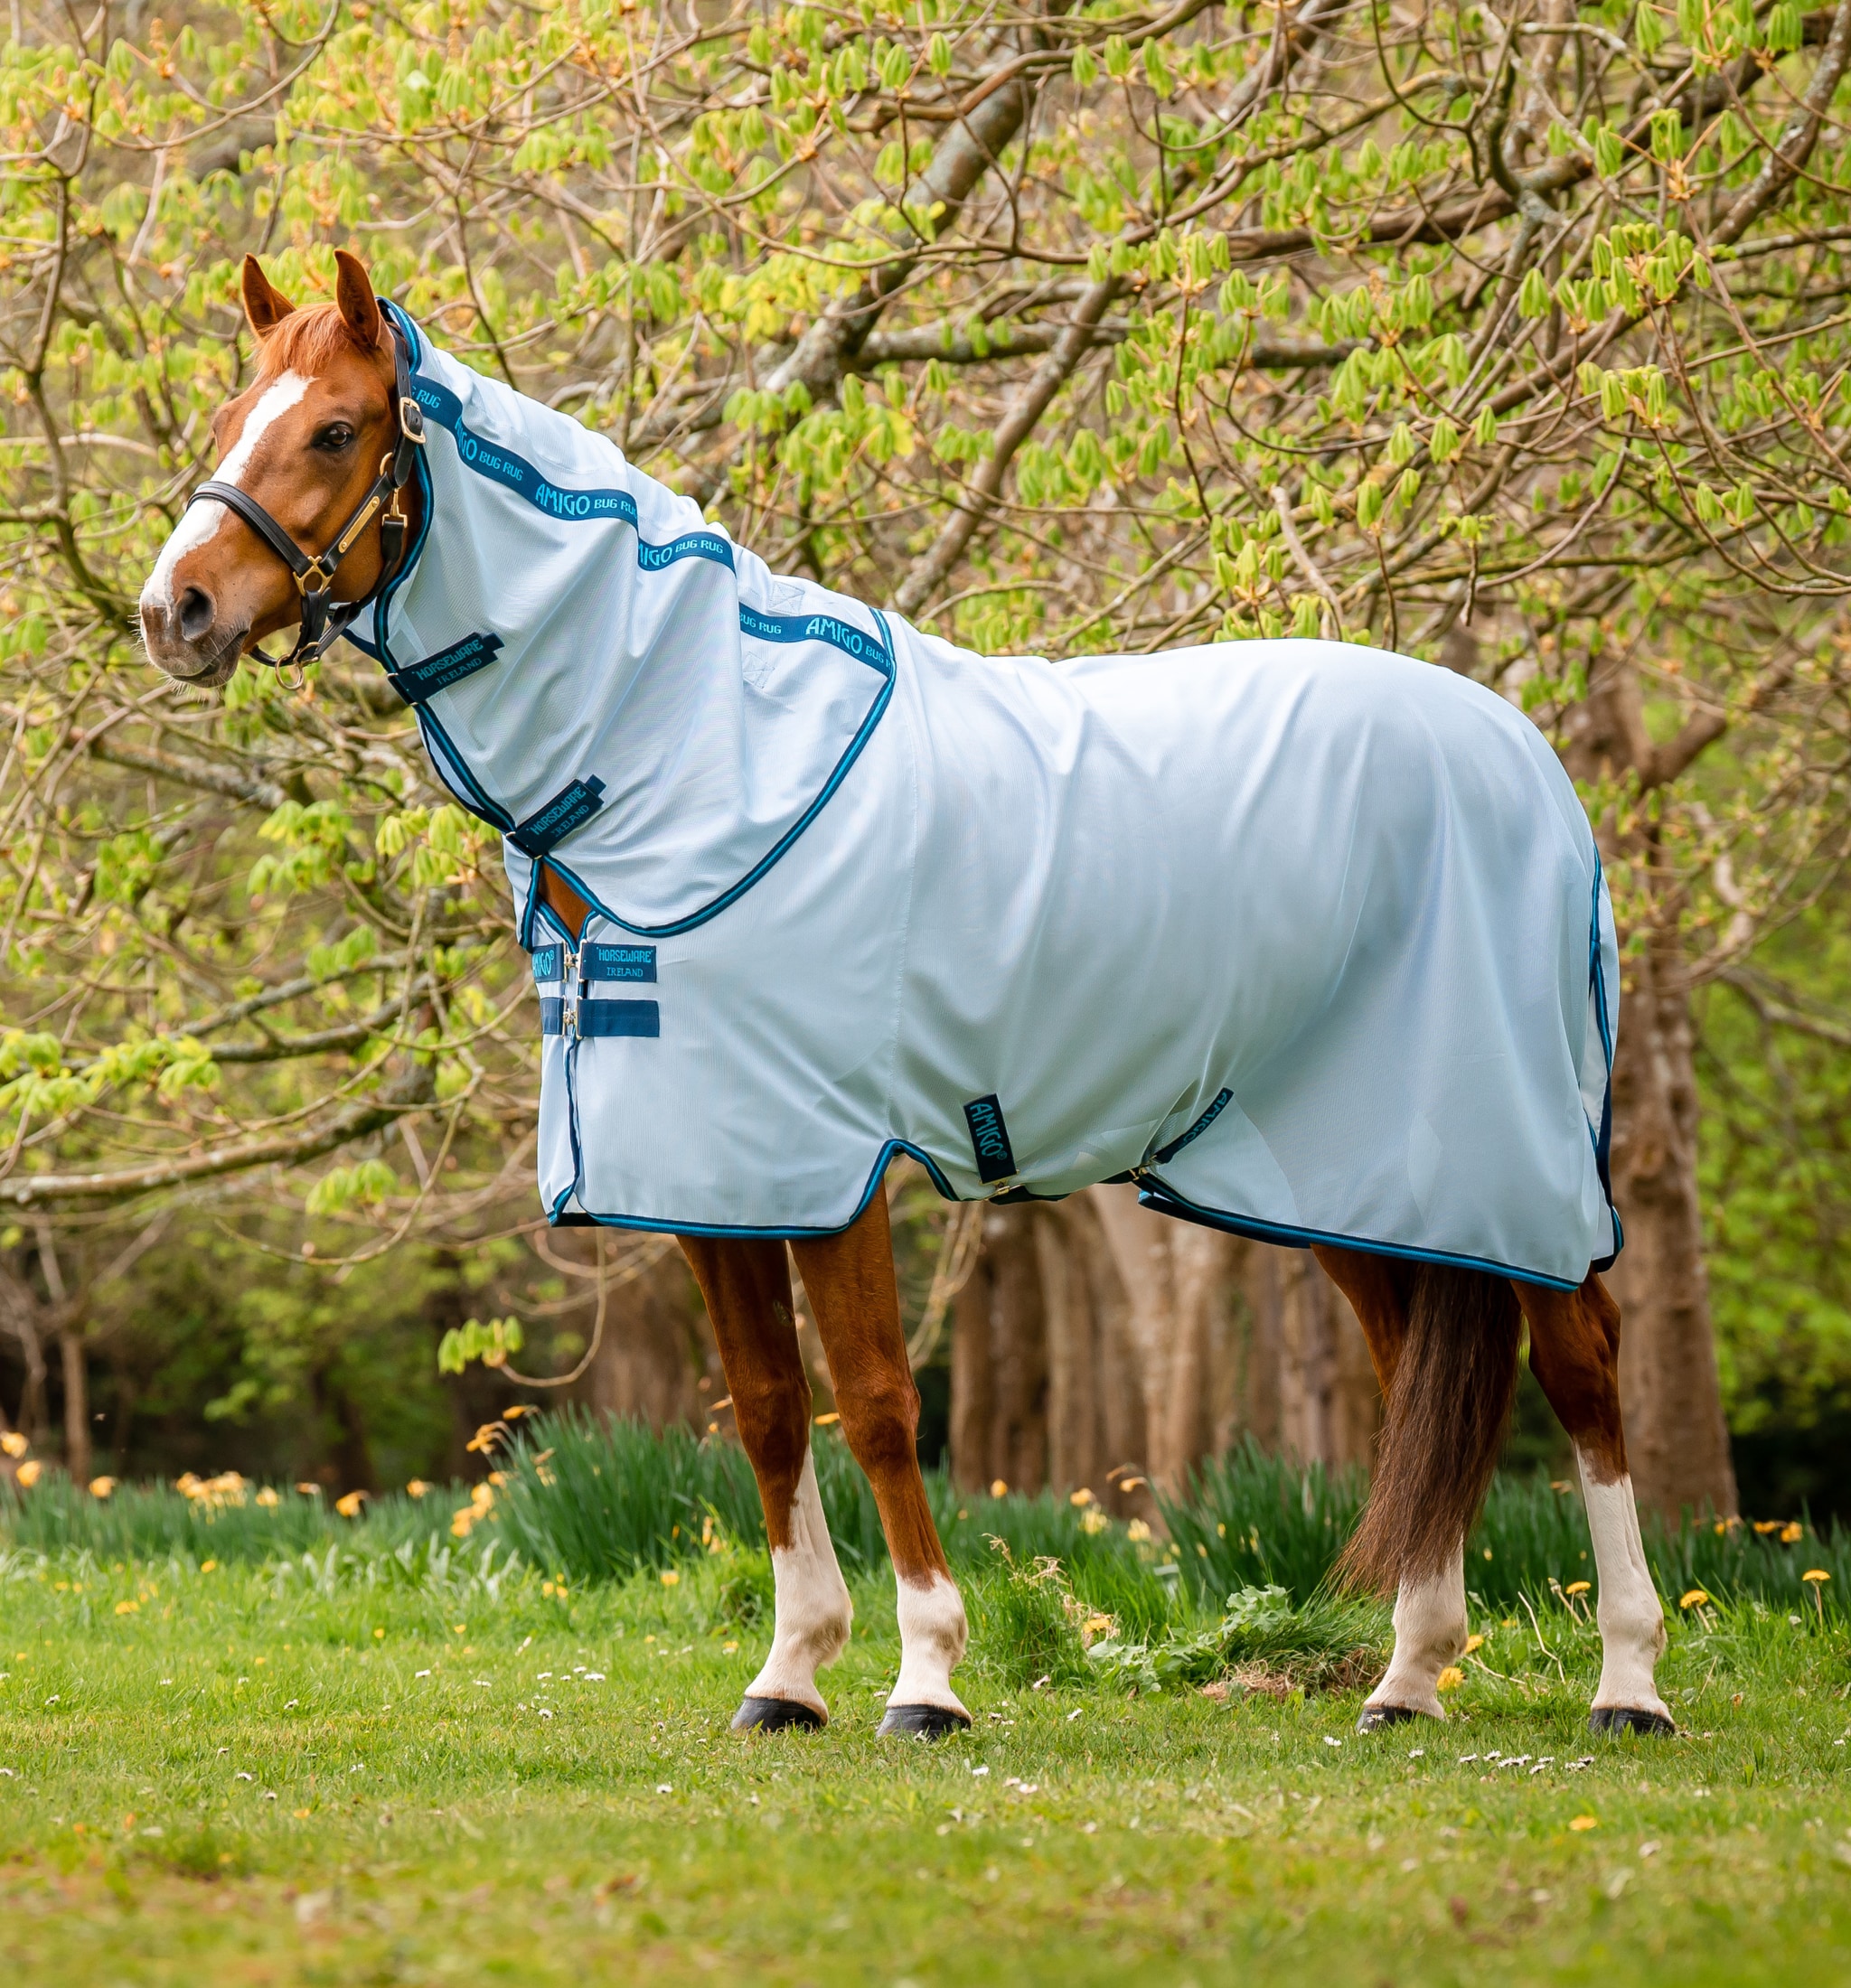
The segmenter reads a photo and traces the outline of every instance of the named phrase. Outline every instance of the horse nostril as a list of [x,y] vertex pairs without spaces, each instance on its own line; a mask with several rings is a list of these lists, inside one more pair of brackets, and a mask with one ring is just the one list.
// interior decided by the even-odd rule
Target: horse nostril
[[183,639],[188,642],[196,642],[211,630],[215,615],[215,605],[210,595],[197,586],[188,586],[179,600],[179,626]]

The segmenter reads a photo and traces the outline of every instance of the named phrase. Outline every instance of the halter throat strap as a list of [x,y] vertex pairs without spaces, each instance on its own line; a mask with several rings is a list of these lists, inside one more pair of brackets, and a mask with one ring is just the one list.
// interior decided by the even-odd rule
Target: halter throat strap
[[187,505],[208,500],[225,505],[245,521],[288,567],[301,599],[300,626],[295,649],[280,659],[254,649],[254,659],[276,669],[318,661],[326,647],[347,629],[372,595],[349,603],[334,603],[331,591],[338,568],[381,511],[381,585],[395,571],[404,553],[408,522],[399,499],[425,442],[423,413],[412,392],[407,340],[387,314],[381,313],[392,347],[398,438],[391,454],[382,460],[380,475],[324,551],[307,554],[263,505],[235,484],[209,479],[192,493]]

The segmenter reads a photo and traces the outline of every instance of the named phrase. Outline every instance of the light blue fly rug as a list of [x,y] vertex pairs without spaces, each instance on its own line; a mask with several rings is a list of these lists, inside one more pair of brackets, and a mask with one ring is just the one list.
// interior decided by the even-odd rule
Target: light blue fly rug
[[[841,1230],[864,1208],[896,1152],[911,1153],[951,1197],[1054,1196],[1126,1175],[1163,1211],[1283,1243],[1327,1241],[1574,1287],[1619,1244],[1603,1177],[1618,981],[1612,920],[1587,818],[1548,743],[1509,703],[1443,669],[1364,648],[1302,640],[1229,643],[1142,657],[982,658],[813,584],[780,577],[597,436],[435,350],[404,317],[427,424],[424,530],[362,639],[413,707],[436,771],[461,803],[497,829],[542,1000],[540,1190],[554,1222],[785,1238]],[[541,865],[552,866],[594,911],[583,935],[560,930],[537,896]]]

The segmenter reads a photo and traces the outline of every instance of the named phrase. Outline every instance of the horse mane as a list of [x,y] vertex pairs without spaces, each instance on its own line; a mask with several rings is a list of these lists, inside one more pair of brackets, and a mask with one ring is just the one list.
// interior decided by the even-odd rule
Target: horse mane
[[258,380],[266,380],[289,370],[315,376],[326,371],[342,355],[359,355],[362,351],[335,303],[322,303],[296,309],[277,322],[258,342]]

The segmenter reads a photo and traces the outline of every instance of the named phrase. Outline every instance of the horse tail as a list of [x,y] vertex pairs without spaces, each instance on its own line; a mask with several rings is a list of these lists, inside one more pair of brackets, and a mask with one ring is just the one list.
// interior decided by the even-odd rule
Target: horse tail
[[1369,1496],[1357,1529],[1337,1566],[1343,1584],[1388,1592],[1404,1581],[1416,1582],[1442,1573],[1478,1514],[1496,1465],[1515,1393],[1521,1313],[1509,1281],[1485,1272],[1442,1265],[1421,1265],[1411,1281],[1405,1338],[1389,1387]]

